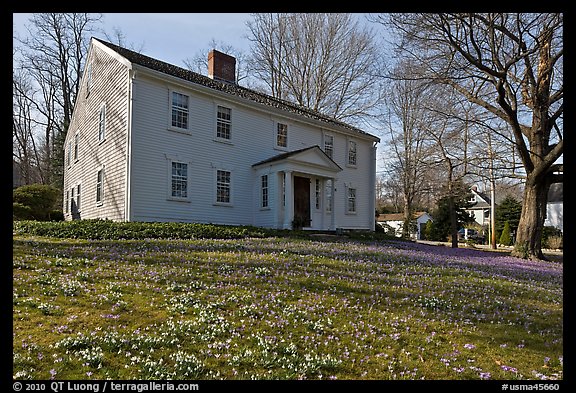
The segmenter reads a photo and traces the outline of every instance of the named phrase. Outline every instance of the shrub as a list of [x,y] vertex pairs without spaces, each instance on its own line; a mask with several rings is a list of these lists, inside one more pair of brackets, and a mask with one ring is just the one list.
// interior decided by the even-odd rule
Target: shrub
[[60,191],[53,186],[40,184],[33,184],[19,187],[13,190],[13,215],[15,219],[30,219],[44,221],[50,219],[50,213],[55,209]]
[[510,225],[508,221],[506,221],[499,240],[499,243],[505,246],[509,246],[512,245],[512,239],[510,233]]

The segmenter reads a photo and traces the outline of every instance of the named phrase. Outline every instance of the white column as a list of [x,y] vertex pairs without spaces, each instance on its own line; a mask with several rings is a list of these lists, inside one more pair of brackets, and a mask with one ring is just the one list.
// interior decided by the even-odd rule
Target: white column
[[292,223],[294,212],[294,197],[293,190],[292,171],[285,171],[285,186],[284,193],[285,197],[284,216],[284,229],[292,229]]

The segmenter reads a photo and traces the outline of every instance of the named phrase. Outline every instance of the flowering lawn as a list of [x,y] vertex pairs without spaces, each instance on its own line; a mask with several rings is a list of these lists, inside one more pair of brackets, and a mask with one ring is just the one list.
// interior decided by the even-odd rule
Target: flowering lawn
[[520,260],[500,253],[399,242],[322,241],[273,237],[230,240],[73,240],[14,235],[13,240],[13,377],[17,379],[264,379],[424,379],[428,380],[485,379],[563,379],[563,272],[561,263]]

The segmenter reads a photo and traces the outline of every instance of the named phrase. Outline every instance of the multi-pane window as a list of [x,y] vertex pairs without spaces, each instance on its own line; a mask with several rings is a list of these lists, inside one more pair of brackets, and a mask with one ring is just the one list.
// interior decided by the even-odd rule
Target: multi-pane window
[[277,132],[276,143],[278,147],[286,147],[288,146],[287,142],[288,136],[288,125],[286,124],[281,123],[277,123]]
[[328,179],[325,183],[326,206],[326,212],[331,212],[332,210],[332,179]]
[[70,210],[72,214],[75,212],[75,199],[74,201],[75,195],[75,189],[73,186],[71,189]]
[[230,200],[231,190],[231,174],[229,171],[221,170],[217,170],[216,193],[216,201],[219,203],[230,203],[231,199]]
[[80,211],[81,207],[81,186],[79,183],[77,186],[76,203],[76,210],[79,211]]
[[72,141],[70,140],[68,144],[67,164],[69,167],[71,164],[72,146]]
[[227,139],[231,139],[231,109],[222,106],[218,106],[217,119],[217,138]]
[[351,140],[348,143],[348,165],[350,165],[355,166],[357,162],[357,144],[355,141]]
[[261,203],[261,207],[266,209],[269,205],[268,196],[269,187],[268,189],[268,175],[262,175],[261,178],[261,198],[262,196]]
[[103,199],[103,169],[99,169],[97,173],[96,192],[96,202],[98,203],[102,203]]
[[347,195],[347,212],[350,213],[355,213],[356,211],[356,189],[354,188],[348,188]]
[[106,120],[106,107],[102,106],[100,110],[99,118],[98,133],[98,140],[102,142],[105,138]]
[[329,135],[325,134],[324,137],[324,152],[331,158],[333,158],[334,138],[333,135]]
[[189,109],[189,96],[176,92],[172,92],[172,115],[171,126],[183,129],[188,129]]
[[171,196],[177,198],[187,198],[188,196],[187,192],[188,178],[188,164],[179,162],[172,162],[171,167]]
[[78,131],[75,135],[74,140],[74,159],[75,161],[78,160],[79,144],[79,133]]
[[320,209],[321,201],[321,196],[320,179],[315,179],[315,207],[318,211]]

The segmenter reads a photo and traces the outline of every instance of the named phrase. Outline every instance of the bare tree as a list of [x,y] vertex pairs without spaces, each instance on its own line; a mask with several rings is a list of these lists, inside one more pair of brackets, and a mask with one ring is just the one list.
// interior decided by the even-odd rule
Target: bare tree
[[525,185],[522,211],[513,255],[533,259],[544,259],[541,249],[541,236],[546,213],[546,200],[550,184],[563,181],[563,165],[557,163],[563,152],[563,15],[556,13],[498,13],[428,14],[393,14],[379,17],[379,21],[388,24],[401,38],[398,46],[404,56],[408,56],[426,66],[422,74],[413,76],[433,80],[449,85],[473,103],[480,106],[506,122],[512,132],[515,147],[523,166]]
[[361,26],[352,14],[312,13],[293,13],[291,14],[253,14],[254,20],[248,23],[252,45],[252,67],[254,75],[264,82],[269,93],[277,98],[286,99],[341,120],[358,120],[370,112],[376,106],[378,91],[374,69],[378,59],[374,33]]
[[[62,188],[63,158],[62,141],[70,121],[81,78],[81,73],[90,37],[88,33],[93,30],[95,24],[102,16],[82,13],[40,13],[31,15],[30,24],[26,26],[29,34],[24,37],[15,37],[19,43],[17,53],[17,62],[22,71],[26,73],[37,94],[24,96],[30,103],[21,103],[35,109],[37,122],[34,127],[42,130],[42,164],[43,182]],[[14,122],[21,121],[23,117],[15,117]],[[26,125],[15,125],[16,129]]]

